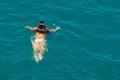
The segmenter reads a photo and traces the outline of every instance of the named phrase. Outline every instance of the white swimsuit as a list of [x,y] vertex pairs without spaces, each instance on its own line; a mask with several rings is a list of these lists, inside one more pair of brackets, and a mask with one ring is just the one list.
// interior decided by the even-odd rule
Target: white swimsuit
[[35,39],[34,41],[38,43],[42,41],[46,41],[43,39]]
[[36,39],[32,37],[31,38],[31,42],[34,42],[39,43],[47,40],[43,39]]

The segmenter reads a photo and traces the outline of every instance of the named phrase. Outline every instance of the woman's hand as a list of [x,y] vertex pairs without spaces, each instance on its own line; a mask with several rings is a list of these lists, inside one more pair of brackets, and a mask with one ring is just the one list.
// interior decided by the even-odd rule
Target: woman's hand
[[32,30],[34,30],[32,31],[39,29],[36,27],[32,28],[31,26],[25,26],[25,28]]
[[57,27],[56,30],[59,30],[60,28],[61,27]]
[[25,28],[29,28],[29,26],[25,26]]
[[53,29],[47,29],[51,32],[55,32],[61,28],[59,27],[57,27]]

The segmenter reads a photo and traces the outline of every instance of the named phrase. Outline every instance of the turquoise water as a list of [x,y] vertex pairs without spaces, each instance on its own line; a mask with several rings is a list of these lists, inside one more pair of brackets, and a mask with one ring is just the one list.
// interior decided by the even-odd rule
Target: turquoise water
[[[0,42],[0,80],[120,80],[120,0],[30,0],[26,0],[22,1],[18,0],[1,0],[0,3],[0,37],[1,35]],[[35,62],[33,58],[33,51],[30,39],[30,37],[35,33],[24,28],[24,26],[28,25],[33,26],[37,26],[40,20],[45,20],[47,28],[55,28],[54,23],[62,28],[60,30],[54,33],[49,34],[46,38],[48,46],[48,52],[45,53],[43,60],[38,63]]]

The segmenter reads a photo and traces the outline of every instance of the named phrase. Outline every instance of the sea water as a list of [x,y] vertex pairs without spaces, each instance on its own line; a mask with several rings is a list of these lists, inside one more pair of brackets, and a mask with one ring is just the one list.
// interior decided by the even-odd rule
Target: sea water
[[[0,3],[0,80],[120,80],[120,0],[21,0],[1,0]],[[25,28],[26,25],[33,26],[31,27],[37,26],[41,20],[44,20],[46,24],[46,27],[50,29],[60,25],[61,30],[53,33],[48,34],[46,37],[48,47],[48,51],[44,53],[44,58],[38,63],[36,63],[33,57],[33,50],[31,42],[30,37],[34,35],[34,32],[29,30]]]

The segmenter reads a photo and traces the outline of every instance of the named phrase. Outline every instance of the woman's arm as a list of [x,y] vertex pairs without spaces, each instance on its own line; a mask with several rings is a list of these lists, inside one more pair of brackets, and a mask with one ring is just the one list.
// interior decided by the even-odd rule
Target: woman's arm
[[56,29],[47,29],[51,32],[55,32],[61,28],[59,27],[54,28]]
[[33,28],[29,26],[25,26],[25,28],[27,28],[31,30],[37,30],[38,28],[37,27]]

